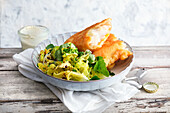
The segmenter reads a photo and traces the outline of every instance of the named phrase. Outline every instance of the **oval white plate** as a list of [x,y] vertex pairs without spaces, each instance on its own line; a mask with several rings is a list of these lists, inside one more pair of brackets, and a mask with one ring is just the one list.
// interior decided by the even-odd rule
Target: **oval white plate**
[[[32,55],[32,61],[34,65],[36,70],[42,78],[51,84],[58,87],[70,90],[81,91],[86,91],[100,89],[105,87],[110,86],[117,83],[122,81],[128,73],[132,67],[134,60],[134,54],[127,59],[126,60],[117,62],[113,69],[111,69],[115,74],[114,76],[99,80],[88,81],[84,82],[74,81],[69,81],[61,79],[56,78],[48,75],[42,72],[37,66],[39,53],[40,53],[40,50],[44,50],[47,45],[50,44],[54,44],[55,46],[62,45],[69,37],[75,33],[76,32],[73,32],[69,33],[59,34],[54,38],[53,38],[45,40],[39,44],[35,47],[33,52]],[[133,52],[132,48],[125,42],[127,49]]]

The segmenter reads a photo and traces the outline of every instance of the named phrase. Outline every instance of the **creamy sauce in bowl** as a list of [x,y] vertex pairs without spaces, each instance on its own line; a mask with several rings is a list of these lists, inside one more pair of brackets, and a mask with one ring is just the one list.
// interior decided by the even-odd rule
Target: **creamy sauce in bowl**
[[48,39],[49,33],[49,32],[48,28],[44,27],[45,26],[36,25],[34,26],[28,26],[21,28],[18,32],[18,36],[19,34],[22,46],[22,49],[33,48],[38,44],[43,41],[43,40]]

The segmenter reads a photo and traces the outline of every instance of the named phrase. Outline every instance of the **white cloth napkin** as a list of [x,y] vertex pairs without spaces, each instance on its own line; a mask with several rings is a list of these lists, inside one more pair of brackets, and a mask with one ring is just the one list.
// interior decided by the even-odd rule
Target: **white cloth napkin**
[[70,111],[77,113],[100,113],[104,111],[107,108],[116,102],[124,101],[129,99],[133,96],[139,91],[136,87],[132,86],[127,83],[121,83],[121,82],[115,85],[101,89],[93,91],[79,92],[81,91],[71,91],[59,88],[52,85],[43,80],[38,74],[35,69],[31,60],[31,55],[33,51],[33,49],[29,48],[31,49],[27,49],[20,53],[13,56],[13,59],[17,62],[19,71],[20,72],[26,77],[35,81],[42,82],[59,98]]

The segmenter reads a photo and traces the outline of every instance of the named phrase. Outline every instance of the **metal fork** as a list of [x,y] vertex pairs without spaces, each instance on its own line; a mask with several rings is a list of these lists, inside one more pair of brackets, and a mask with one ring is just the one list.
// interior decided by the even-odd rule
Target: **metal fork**
[[[138,88],[139,89],[143,88],[142,87],[141,79],[142,79],[147,72],[147,70],[143,68],[141,70],[140,68],[137,72],[134,77],[125,78],[123,82],[125,82],[130,84]],[[136,80],[138,81],[135,81]]]

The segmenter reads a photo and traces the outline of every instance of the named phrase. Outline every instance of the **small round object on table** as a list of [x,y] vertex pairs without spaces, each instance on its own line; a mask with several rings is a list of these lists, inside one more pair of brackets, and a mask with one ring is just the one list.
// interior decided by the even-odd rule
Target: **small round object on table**
[[154,93],[159,89],[159,85],[154,82],[147,82],[143,84],[143,88],[146,92],[150,93]]

